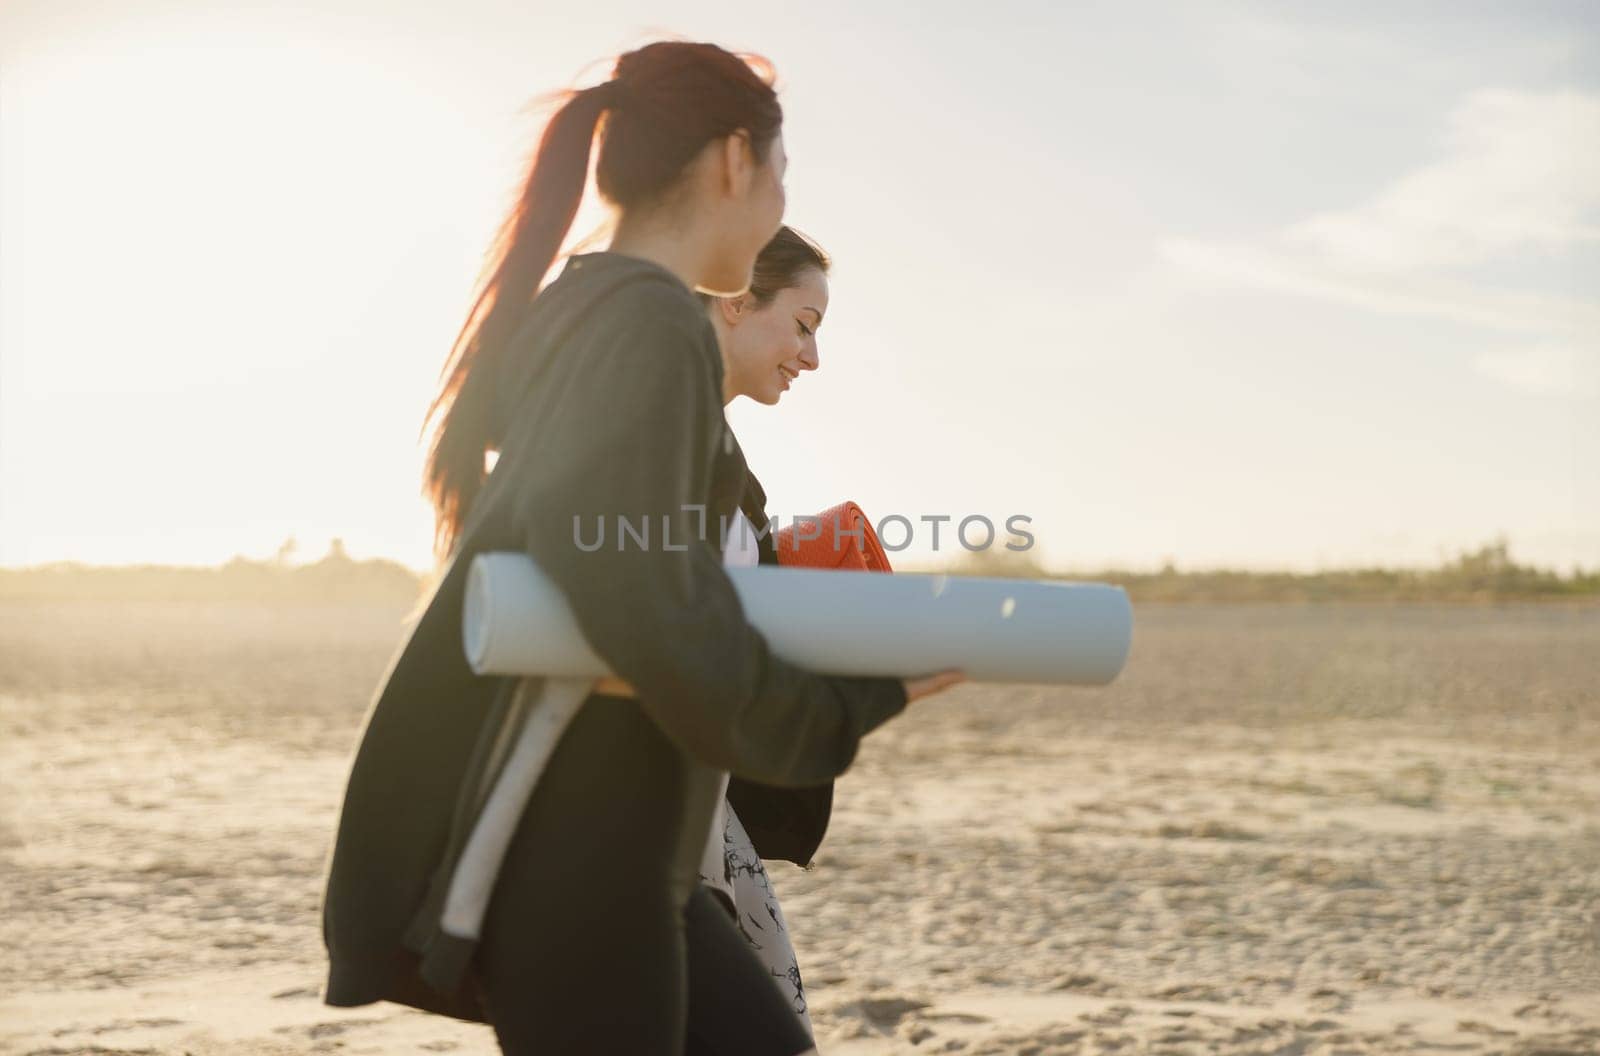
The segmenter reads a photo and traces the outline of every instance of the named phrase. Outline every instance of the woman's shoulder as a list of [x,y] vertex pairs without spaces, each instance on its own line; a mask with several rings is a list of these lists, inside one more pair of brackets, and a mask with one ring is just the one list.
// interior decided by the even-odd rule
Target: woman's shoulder
[[577,300],[604,299],[604,310],[597,313],[597,329],[661,328],[681,331],[699,341],[715,335],[704,307],[678,277],[662,266],[651,261],[606,251],[573,256],[552,290],[566,284]]
[[571,353],[586,374],[603,382],[609,388],[617,385],[616,372],[629,374],[631,385],[649,389],[677,384],[692,376],[712,390],[720,389],[723,368],[715,330],[699,300],[672,274],[652,264],[646,269],[629,266],[626,277],[608,284],[591,301],[595,310],[587,311]]

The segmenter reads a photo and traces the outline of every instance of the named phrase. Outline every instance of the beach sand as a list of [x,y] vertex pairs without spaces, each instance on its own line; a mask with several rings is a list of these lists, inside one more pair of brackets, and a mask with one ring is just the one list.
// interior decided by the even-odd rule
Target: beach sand
[[[824,1053],[1157,1054],[1600,1053],[1600,606],[1140,606],[1133,654],[1123,680],[1106,691],[966,686],[922,703],[874,735],[839,786],[833,826],[812,871],[774,864]],[[0,1054],[494,1053],[488,1029],[381,1005],[346,1011],[321,1005],[320,881],[350,754],[372,689],[401,633],[394,608],[181,603],[0,602],[0,950]]]

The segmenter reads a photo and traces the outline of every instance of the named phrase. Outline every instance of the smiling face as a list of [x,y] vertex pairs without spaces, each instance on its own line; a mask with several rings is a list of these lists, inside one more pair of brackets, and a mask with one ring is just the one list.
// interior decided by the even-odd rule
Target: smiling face
[[713,300],[711,310],[723,356],[725,402],[741,394],[766,405],[775,405],[800,374],[820,367],[816,333],[827,311],[829,294],[828,280],[820,268],[807,268],[796,276],[795,284],[779,290],[767,304],[756,304],[749,295]]

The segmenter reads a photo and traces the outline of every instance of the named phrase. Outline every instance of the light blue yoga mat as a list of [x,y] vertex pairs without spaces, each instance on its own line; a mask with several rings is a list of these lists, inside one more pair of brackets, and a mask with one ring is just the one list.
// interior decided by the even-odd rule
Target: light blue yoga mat
[[[1132,608],[1123,588],[1102,584],[897,573],[890,574],[760,566],[726,569],[750,621],[762,634],[775,654],[792,663],[823,674],[913,677],[947,669],[962,669],[972,681],[1104,685],[1117,678],[1132,645]],[[614,675],[583,638],[564,596],[527,555],[512,551],[476,555],[470,568],[463,615],[464,647],[473,670],[482,675],[537,675],[591,679]]]

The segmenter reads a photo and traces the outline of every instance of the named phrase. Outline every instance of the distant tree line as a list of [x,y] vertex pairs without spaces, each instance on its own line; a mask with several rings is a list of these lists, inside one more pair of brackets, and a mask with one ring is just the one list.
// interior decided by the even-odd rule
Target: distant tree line
[[1105,569],[1080,573],[1047,572],[1021,554],[992,551],[973,553],[955,567],[960,574],[1086,580],[1122,585],[1134,601],[1246,602],[1395,601],[1474,602],[1575,599],[1600,597],[1600,569],[1565,574],[1515,563],[1503,537],[1434,568],[1413,569],[1376,567],[1338,569],[1306,573],[1217,569],[1180,570],[1170,563],[1154,572]]
[[410,605],[417,600],[424,580],[415,570],[386,559],[355,560],[349,556],[341,539],[334,538],[325,557],[310,563],[292,564],[289,560],[297,545],[288,539],[269,560],[257,560],[238,555],[221,566],[170,566],[156,565],[96,566],[64,562],[19,569],[0,569],[0,598],[28,598],[134,600],[247,600]]
[[[1485,602],[1523,600],[1593,599],[1600,596],[1600,569],[1563,574],[1515,563],[1505,540],[1500,539],[1431,569],[1353,568],[1308,573],[1231,570],[1179,570],[1170,563],[1156,572],[1108,569],[1067,572],[1044,569],[1027,554],[998,550],[973,552],[945,570],[953,574],[1108,582],[1123,586],[1136,602],[1270,602],[1381,601]],[[295,542],[290,539],[265,561],[239,556],[220,566],[184,567],[151,565],[109,566],[58,563],[19,569],[0,569],[0,599],[241,600],[416,605],[431,582],[424,575],[393,560],[352,560],[340,539],[334,539],[326,555],[310,563],[292,564]]]

